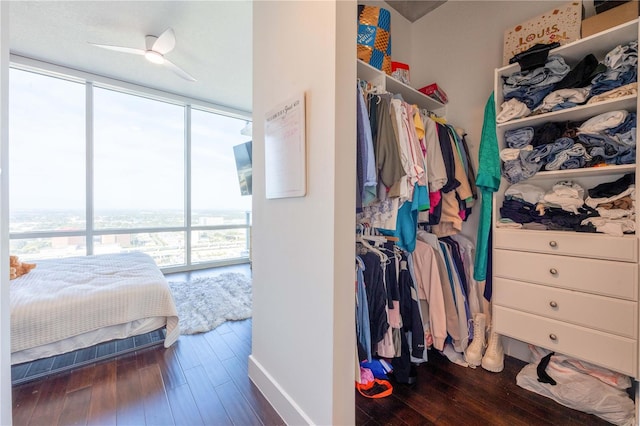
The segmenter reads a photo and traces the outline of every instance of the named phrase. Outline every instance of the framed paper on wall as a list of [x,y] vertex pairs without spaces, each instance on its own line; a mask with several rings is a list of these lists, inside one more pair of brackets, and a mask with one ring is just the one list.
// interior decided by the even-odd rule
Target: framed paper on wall
[[279,104],[267,112],[265,116],[265,190],[267,199],[298,197],[306,195],[306,142],[305,119],[305,95],[302,91],[296,96]]

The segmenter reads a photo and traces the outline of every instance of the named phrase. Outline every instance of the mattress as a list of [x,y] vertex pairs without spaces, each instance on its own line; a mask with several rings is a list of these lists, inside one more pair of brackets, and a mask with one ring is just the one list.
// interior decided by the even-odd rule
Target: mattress
[[10,281],[11,341],[12,365],[71,351],[106,341],[141,334],[162,327],[166,327],[165,348],[171,345],[179,338],[178,314],[166,279],[151,257],[143,253],[133,252],[44,260],[37,262],[37,267],[25,275]]

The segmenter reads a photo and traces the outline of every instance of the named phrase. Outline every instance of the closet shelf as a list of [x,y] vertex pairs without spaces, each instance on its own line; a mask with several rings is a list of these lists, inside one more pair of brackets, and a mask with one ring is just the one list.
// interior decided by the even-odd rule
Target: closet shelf
[[380,85],[385,88],[388,92],[393,93],[401,94],[403,98],[407,103],[414,104],[421,108],[424,108],[442,115],[445,105],[431,98],[412,87],[407,85],[383,72],[360,60],[357,60],[357,74],[359,78],[363,79],[375,84]]
[[[504,212],[507,217],[513,212],[501,211],[507,190],[512,186],[503,176],[492,201],[495,214],[492,225],[493,327],[497,333],[592,363],[640,379],[638,356],[638,315],[640,311],[638,301],[638,266],[639,234],[622,234],[626,230],[640,230],[640,217],[634,202],[623,220],[602,223],[598,220],[590,221],[599,233],[573,231],[571,226],[565,226],[566,230],[520,228],[498,221]],[[532,116],[495,124],[499,150],[505,148],[505,131],[552,122],[560,124],[567,121],[581,123],[602,113],[618,110],[638,111],[638,95],[632,95]],[[523,181],[548,194],[558,182],[571,181],[583,189],[585,198],[589,190],[602,184],[615,182],[627,174],[639,175],[638,163],[553,171],[541,171]],[[590,53],[600,62],[616,47],[638,40],[639,23],[637,19],[554,49],[548,54],[561,56],[572,69]],[[520,70],[518,63],[495,69],[494,88],[496,112],[500,111],[503,101],[504,77]],[[570,225],[575,217],[563,222],[560,215],[556,224]],[[549,212],[548,220],[555,221],[554,213]],[[640,137],[636,126],[636,140]]]
[[[544,236],[545,238],[552,239],[556,237],[568,236],[569,234],[572,238],[585,239],[585,244],[596,244],[595,239],[622,239],[629,240],[632,242],[637,238],[635,234],[625,234],[621,236],[613,236],[603,233],[583,233],[571,231],[555,231],[547,230],[525,229],[514,229],[506,227],[502,228],[497,225],[493,232],[499,233],[498,238],[499,238],[504,234],[508,234],[513,232],[517,232],[518,238],[527,239],[531,236]],[[498,248],[512,250],[512,247],[500,247]],[[519,250],[523,250],[520,247]],[[533,248],[531,251],[534,252]]]
[[[633,20],[581,39],[576,40],[549,51],[549,55],[561,55],[568,65],[573,66],[590,53],[594,55],[598,60],[602,60],[611,49],[617,45],[624,44],[638,39],[638,25],[639,19]],[[515,63],[497,69],[496,74],[500,76],[507,76],[520,70],[519,64]]]
[[[572,67],[582,60],[588,54],[593,54],[599,61],[603,60],[607,53],[615,46],[625,44],[638,38],[639,18],[604,31],[575,41],[561,46],[550,51],[548,55],[557,55],[562,56],[567,64]],[[528,126],[535,126],[550,121],[556,122],[584,120],[602,113],[614,110],[623,109],[636,112],[637,108],[637,95],[632,95],[593,104],[588,104],[553,112],[525,117],[496,124],[497,129],[503,131]],[[501,106],[504,101],[502,93],[503,76],[509,76],[521,70],[519,64],[515,63],[495,70],[495,90],[496,112],[501,111]]]
[[[504,131],[529,126],[533,127],[548,122],[583,121],[594,116],[607,112],[615,110],[626,110],[630,112],[635,112],[637,108],[637,95],[630,95],[622,97],[591,104],[582,105],[562,110],[515,119],[502,123],[496,124],[497,129]],[[501,110],[499,105],[496,105],[497,111]]]
[[537,180],[556,179],[559,181],[562,180],[603,175],[635,173],[636,168],[636,164],[626,164],[622,165],[608,165],[604,166],[583,168],[552,171],[540,171],[530,178],[526,181],[533,183]]

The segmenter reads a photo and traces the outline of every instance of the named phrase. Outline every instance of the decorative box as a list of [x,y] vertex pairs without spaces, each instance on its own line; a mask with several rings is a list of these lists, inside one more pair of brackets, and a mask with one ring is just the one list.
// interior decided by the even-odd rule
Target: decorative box
[[503,65],[508,65],[510,59],[518,53],[525,51],[536,44],[548,44],[557,42],[563,45],[576,40],[580,39],[580,34],[582,18],[582,1],[572,1],[527,21],[507,29],[504,33]]
[[632,20],[637,19],[640,13],[639,1],[630,1],[620,5],[609,9],[592,17],[587,18],[582,21],[582,37],[586,37]]
[[357,40],[357,57],[372,66],[385,72],[386,74],[391,75],[392,71],[391,66],[391,34],[390,30],[391,16],[389,11],[381,7],[360,5],[358,7],[358,16],[359,22]]
[[426,86],[419,89],[418,90],[426,95],[443,104],[448,103],[448,98],[446,94],[443,89],[439,87],[435,82],[431,84]]

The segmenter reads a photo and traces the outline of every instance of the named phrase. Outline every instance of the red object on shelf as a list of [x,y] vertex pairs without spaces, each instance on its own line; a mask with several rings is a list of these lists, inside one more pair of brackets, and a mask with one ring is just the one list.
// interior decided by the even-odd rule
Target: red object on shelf
[[408,71],[409,70],[409,66],[410,65],[399,62],[392,61],[392,71],[394,71],[398,69],[403,69]]
[[409,65],[399,62],[391,61],[391,67],[392,71],[391,75],[395,78],[406,84],[410,84],[410,74]]
[[448,98],[445,92],[435,83],[431,84],[423,87],[418,90],[428,96],[444,104],[448,103]]

